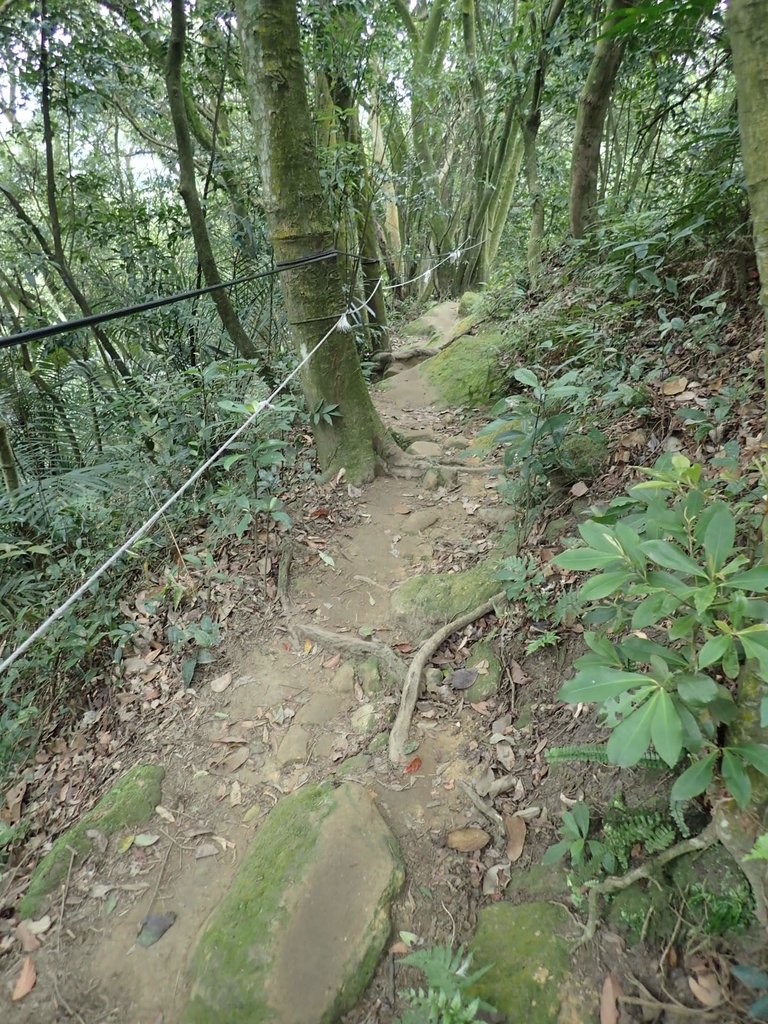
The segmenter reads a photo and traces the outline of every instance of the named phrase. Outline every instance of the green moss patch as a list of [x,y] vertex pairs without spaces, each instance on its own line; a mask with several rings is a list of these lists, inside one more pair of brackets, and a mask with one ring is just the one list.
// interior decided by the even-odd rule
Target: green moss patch
[[391,607],[394,615],[413,629],[418,636],[431,631],[434,626],[444,624],[475,607],[499,591],[501,584],[494,578],[499,566],[496,560],[487,560],[464,572],[432,574],[412,578],[399,587],[392,597]]
[[502,903],[482,909],[477,932],[471,946],[474,956],[473,969],[492,965],[472,992],[496,1007],[509,1022],[532,1024],[555,1024],[558,1020],[566,981],[570,966],[569,916],[564,908],[543,901],[515,906]]
[[74,866],[81,864],[91,851],[93,843],[86,833],[90,830],[97,830],[105,835],[110,836],[127,827],[146,822],[161,801],[161,785],[165,769],[156,765],[136,765],[106,793],[93,809],[82,817],[78,823],[57,838],[51,849],[42,859],[33,873],[27,892],[19,906],[19,913],[22,918],[32,918],[39,914],[44,898],[63,880],[70,868],[71,851],[75,851]]
[[462,318],[478,313],[482,304],[483,298],[481,293],[468,291],[463,294],[460,299],[458,305],[458,315]]
[[499,369],[499,357],[505,348],[504,337],[498,332],[493,331],[473,336],[460,337],[436,356],[423,363],[421,369],[446,405],[486,405],[498,395],[502,386],[502,376]]

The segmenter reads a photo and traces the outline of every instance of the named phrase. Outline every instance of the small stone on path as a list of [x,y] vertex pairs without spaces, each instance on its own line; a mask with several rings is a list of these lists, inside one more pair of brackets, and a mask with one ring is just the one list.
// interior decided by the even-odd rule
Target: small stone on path
[[404,533],[410,534],[420,532],[434,525],[439,519],[439,512],[433,509],[424,509],[412,514],[404,524],[402,528]]
[[443,453],[442,447],[434,442],[426,441],[414,441],[407,449],[407,453],[418,457],[429,458],[440,458]]

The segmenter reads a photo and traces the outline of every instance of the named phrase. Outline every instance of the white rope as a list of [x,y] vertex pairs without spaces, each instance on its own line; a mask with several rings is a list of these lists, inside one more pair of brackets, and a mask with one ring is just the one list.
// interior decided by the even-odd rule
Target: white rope
[[[363,307],[370,310],[367,304],[380,286],[389,291],[394,286],[384,286],[381,277],[365,302],[355,305],[351,304],[309,353],[301,360],[267,399],[259,402],[254,411],[241,425],[186,481],[177,491],[166,500],[144,524],[140,527],[82,584],[7,657],[0,664],[0,675],[19,658],[60,618],[86,593],[93,584],[144,536],[162,517],[165,513],[251,425],[265,408],[270,408],[273,401],[336,330],[347,332],[352,329],[348,317],[357,315]],[[463,250],[459,248],[417,277],[402,284],[406,285],[429,275],[438,267],[449,260],[456,261],[461,253],[477,246],[471,246]]]
[[309,353],[301,360],[267,399],[259,402],[253,412],[241,425],[186,481],[172,496],[167,499],[145,523],[138,529],[80,586],[0,664],[0,675],[7,669],[32,646],[35,642],[85,594],[93,584],[143,537],[159,520],[165,513],[248,428],[285,388],[301,369],[339,327],[349,312],[354,313],[358,310],[350,307],[333,325]]
[[435,270],[447,262],[451,262],[456,263],[463,253],[468,252],[478,247],[483,244],[484,239],[470,246],[465,246],[462,244],[438,262],[420,274],[408,280],[391,285],[384,286],[384,291],[391,291],[408,285],[423,279],[428,281]]

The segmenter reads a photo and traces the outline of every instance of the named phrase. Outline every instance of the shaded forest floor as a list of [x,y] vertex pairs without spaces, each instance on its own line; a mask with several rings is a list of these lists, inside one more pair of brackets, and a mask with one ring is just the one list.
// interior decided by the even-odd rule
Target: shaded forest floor
[[[413,721],[414,757],[404,768],[391,768],[385,742],[399,699],[372,675],[363,676],[344,653],[295,638],[279,607],[276,581],[281,549],[272,539],[271,553],[254,562],[241,546],[215,566],[219,581],[201,596],[193,579],[178,606],[226,608],[224,638],[216,661],[186,690],[167,686],[170,665],[146,590],[126,600],[126,612],[143,626],[122,693],[76,736],[43,747],[29,788],[50,822],[75,791],[84,805],[94,797],[99,777],[116,777],[136,762],[164,765],[162,804],[139,834],[101,843],[47,903],[48,926],[29,942],[37,970],[37,986],[3,1019],[152,1024],[176,1022],[187,997],[186,959],[233,878],[249,842],[278,800],[315,780],[349,780],[369,790],[402,847],[407,881],[395,908],[392,947],[381,963],[364,1002],[346,1018],[351,1024],[389,1024],[404,1010],[398,993],[419,979],[400,963],[408,933],[421,945],[469,943],[482,906],[502,900],[550,899],[569,905],[564,869],[541,869],[542,853],[556,840],[561,811],[578,799],[608,807],[627,778],[614,769],[579,765],[550,768],[544,757],[547,747],[592,741],[599,732],[593,718],[557,702],[556,694],[581,646],[578,630],[567,630],[560,646],[529,656],[524,651],[537,629],[519,629],[491,612],[451,637],[436,654]],[[503,513],[497,489],[499,466],[493,457],[473,454],[474,439],[488,416],[440,406],[418,366],[410,366],[376,390],[376,404],[390,429],[438,459],[464,460],[473,470],[427,490],[424,481],[382,477],[360,490],[340,481],[307,487],[294,501],[296,551],[289,584],[292,602],[300,619],[341,634],[381,640],[408,659],[424,633],[392,609],[393,593],[416,574],[451,573],[475,565],[497,546]],[[616,921],[575,954],[561,1022],[598,1020],[601,987],[610,971],[642,1005],[625,1010],[621,1020],[691,1021],[689,971],[684,963],[667,964],[659,1003],[659,947],[629,944]],[[500,684],[486,696],[470,699],[450,682],[480,640],[499,658]],[[489,774],[509,783],[492,804],[502,816],[519,815],[523,830],[499,831],[467,796],[466,784],[481,792]],[[0,925],[2,983],[12,988],[23,954],[9,914]],[[149,913],[175,913],[175,922],[155,946],[139,949],[135,938]],[[632,801],[653,800],[667,782],[631,777]],[[445,845],[450,832],[479,829],[484,837],[463,853]],[[443,304],[435,319],[438,342],[454,327],[456,304]],[[22,892],[35,847],[18,865],[7,902]],[[567,517],[537,539],[547,550],[570,523]],[[244,581],[236,590],[227,581],[235,576]],[[489,665],[479,661],[480,682]]]

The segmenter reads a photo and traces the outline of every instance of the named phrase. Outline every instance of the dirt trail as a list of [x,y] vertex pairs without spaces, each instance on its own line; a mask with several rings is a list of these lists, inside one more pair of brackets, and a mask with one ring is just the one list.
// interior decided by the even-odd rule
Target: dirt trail
[[[181,700],[173,721],[146,739],[148,756],[166,766],[162,813],[145,827],[158,841],[146,848],[91,857],[69,881],[60,936],[40,953],[38,990],[11,1010],[10,1021],[75,1020],[89,1024],[108,1019],[116,1024],[174,1024],[186,1002],[186,962],[204,925],[229,886],[251,836],[279,798],[311,780],[335,776],[343,759],[362,754],[347,776],[370,788],[403,849],[409,874],[396,925],[430,938],[458,941],[470,932],[475,909],[442,845],[446,830],[468,823],[467,802],[455,782],[469,772],[459,754],[465,741],[461,719],[421,719],[414,724],[422,766],[414,776],[392,771],[384,751],[366,753],[376,730],[385,735],[398,700],[394,693],[368,701],[342,660],[308,643],[297,651],[286,633],[264,638],[255,626],[256,641],[229,637],[225,659],[216,664],[216,675],[230,671],[234,681],[218,695],[205,683]],[[358,524],[339,530],[327,550],[334,564],[319,563],[307,571],[295,565],[290,594],[304,618],[324,627],[370,634],[390,645],[414,640],[390,620],[389,600],[394,588],[445,550],[476,541],[482,529],[473,514],[489,492],[485,475],[462,474],[455,490],[424,491],[418,480],[379,478],[350,501]],[[450,410],[438,410],[418,367],[399,373],[393,386],[376,392],[376,403],[385,421],[402,436],[434,441],[453,457],[466,446],[461,416]],[[136,935],[147,914],[176,913],[176,921],[157,944],[147,949],[136,946]],[[431,314],[443,335],[456,323],[456,303],[445,303]]]

